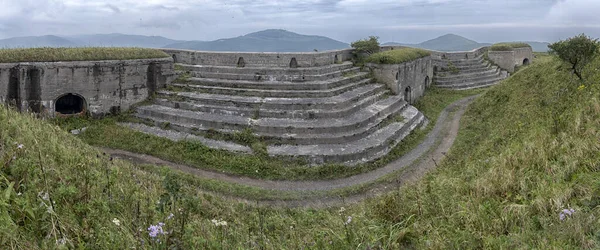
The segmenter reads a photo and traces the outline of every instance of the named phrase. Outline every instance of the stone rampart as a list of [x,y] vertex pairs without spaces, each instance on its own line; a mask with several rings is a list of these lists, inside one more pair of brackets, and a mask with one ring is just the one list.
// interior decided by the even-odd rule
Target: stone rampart
[[109,61],[40,62],[28,63],[6,63],[0,64],[0,101],[16,106],[19,110],[40,113],[48,117],[53,117],[60,114],[75,114],[88,112],[95,116],[127,109],[133,104],[143,101],[157,89],[166,86],[174,76],[173,61],[170,57],[160,59],[121,60]]
[[250,67],[287,67],[294,68],[324,66],[349,60],[353,58],[352,49],[338,50],[319,52],[289,53],[265,52],[225,52],[199,51],[172,49],[163,49],[163,51],[172,56],[175,62],[184,64],[199,65]]
[[391,89],[394,94],[402,94],[407,102],[413,103],[423,95],[426,88],[429,87],[433,78],[433,69],[431,57],[426,57],[399,64],[376,64],[370,63],[366,65],[373,73],[378,82],[386,84]]

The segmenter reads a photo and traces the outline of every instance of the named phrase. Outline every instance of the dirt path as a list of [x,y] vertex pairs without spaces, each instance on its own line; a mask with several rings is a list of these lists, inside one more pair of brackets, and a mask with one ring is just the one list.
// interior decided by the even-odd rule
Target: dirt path
[[[393,186],[397,186],[417,180],[428,171],[435,168],[453,144],[460,126],[460,120],[467,107],[477,96],[471,96],[452,103],[442,111],[434,127],[423,142],[408,153],[384,167],[365,173],[345,178],[332,180],[300,181],[278,181],[262,180],[229,175],[195,168],[162,160],[152,156],[134,153],[127,151],[103,148],[103,150],[114,157],[121,158],[137,163],[169,166],[174,169],[202,177],[233,183],[273,190],[288,191],[324,191],[349,187],[372,182],[402,169]],[[390,183],[376,185],[365,193],[348,197],[321,197],[313,199],[304,199],[296,201],[273,201],[267,202],[275,205],[321,207],[348,202],[356,202],[383,192],[391,188]],[[447,117],[453,113],[453,117]]]

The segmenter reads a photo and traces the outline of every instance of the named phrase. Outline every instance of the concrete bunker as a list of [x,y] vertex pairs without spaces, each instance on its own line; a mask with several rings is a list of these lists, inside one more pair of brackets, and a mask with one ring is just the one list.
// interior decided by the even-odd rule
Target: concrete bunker
[[70,93],[63,95],[56,99],[55,104],[55,112],[65,115],[69,115],[85,113],[86,109],[86,102],[84,98],[77,94]]
[[298,68],[298,64],[296,59],[297,58],[293,57],[290,62],[289,67],[292,68]]
[[237,68],[238,67],[242,68],[245,67],[245,62],[243,57],[239,57],[237,64]]
[[404,95],[404,99],[407,103],[412,104],[412,91],[410,86],[408,86],[405,88]]

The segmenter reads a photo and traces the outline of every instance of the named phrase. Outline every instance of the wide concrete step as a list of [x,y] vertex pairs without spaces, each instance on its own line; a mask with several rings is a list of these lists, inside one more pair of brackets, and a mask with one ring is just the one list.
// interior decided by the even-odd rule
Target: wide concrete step
[[441,81],[446,81],[464,78],[472,78],[487,75],[494,74],[500,71],[496,66],[493,66],[488,69],[484,71],[471,73],[453,74],[451,74],[447,72],[442,73],[438,72],[435,75],[435,79]]
[[210,148],[215,149],[225,150],[235,152],[251,154],[253,152],[250,147],[231,142],[210,139],[200,136],[192,134],[168,129],[164,129],[154,126],[148,126],[144,124],[138,123],[120,123],[119,125],[135,130],[142,133],[156,136],[160,137],[167,138],[173,141],[197,141]]
[[360,70],[359,66],[347,69],[341,70],[318,75],[290,75],[286,74],[282,75],[269,75],[257,73],[248,74],[240,73],[231,73],[209,72],[191,72],[191,76],[198,78],[208,78],[229,80],[250,81],[273,82],[279,81],[290,82],[296,82],[319,81],[336,78],[348,75],[358,74]]
[[479,57],[474,59],[462,60],[441,60],[442,65],[450,64],[451,63],[456,66],[472,66],[481,64],[485,62],[485,60],[481,56]]
[[267,90],[323,90],[335,88],[368,78],[369,73],[365,72],[357,72],[359,71],[347,74],[338,76],[330,79],[318,81],[302,82],[278,81],[257,81],[235,80],[224,79],[204,78],[191,78],[185,83],[175,83],[179,85],[183,84],[195,87],[196,85],[208,87],[233,88]]
[[329,110],[342,109],[351,105],[367,97],[375,94],[386,89],[385,85],[379,84],[368,84],[332,97],[318,98],[281,98],[242,96],[220,95],[192,92],[182,92],[158,91],[158,97],[174,100],[180,100],[199,105],[213,105],[255,109],[291,111],[304,110]]
[[329,162],[336,162],[348,165],[354,165],[374,160],[383,156],[387,153],[423,122],[424,116],[415,108],[410,106],[405,109],[401,113],[404,118],[403,122],[394,122],[361,139],[338,144],[297,145],[289,145],[269,146],[267,150],[270,156],[283,156],[303,158],[314,164],[321,164]]
[[[463,71],[477,69],[486,69],[490,67],[492,65],[488,62],[486,62],[484,63],[475,65],[465,66],[455,66],[459,71]],[[441,67],[440,71],[443,72],[450,72],[450,68],[448,67]]]
[[476,81],[462,83],[458,84],[448,85],[436,85],[437,87],[444,88],[448,88],[450,89],[461,90],[479,88],[488,87],[496,84],[506,78],[507,77],[501,74],[500,75],[494,78]]
[[460,84],[468,82],[476,82],[490,79],[494,79],[498,77],[501,73],[500,71],[496,71],[496,72],[484,75],[477,76],[473,77],[466,77],[449,80],[442,80],[436,79],[435,84],[438,85],[453,85]]
[[341,108],[329,109],[307,109],[293,110],[269,109],[263,108],[261,104],[254,107],[244,106],[236,106],[229,103],[224,104],[220,103],[210,104],[198,104],[192,100],[183,100],[179,98],[159,98],[154,101],[155,104],[168,107],[188,110],[225,115],[232,115],[256,118],[280,118],[303,119],[338,118],[348,116],[357,111],[380,100],[388,94],[388,90],[382,87],[375,89],[372,95],[362,95],[355,101]]
[[320,90],[287,90],[257,89],[237,88],[223,87],[209,86],[190,84],[171,84],[174,86],[197,92],[222,95],[241,96],[269,97],[280,98],[296,98],[307,97],[305,98],[331,97],[371,83],[372,79],[365,79],[357,81],[351,81],[344,85],[330,89]]
[[481,73],[497,67],[492,65],[489,65],[489,67],[481,67],[458,70],[460,71],[456,74],[451,73],[453,72],[437,72],[440,73],[444,73],[448,76],[456,76],[466,74],[477,73]]
[[267,118],[253,119],[249,117],[200,112],[180,109],[156,105],[138,107],[136,115],[140,118],[152,120],[159,123],[168,122],[172,125],[175,124],[185,127],[194,128],[197,130],[207,130],[211,129],[220,130],[224,132],[240,131],[250,127],[257,135],[283,135],[279,137],[290,137],[296,134],[314,134],[337,133],[346,132],[363,127],[383,116],[389,115],[391,111],[404,104],[400,102],[401,96],[394,96],[375,103],[364,108],[349,116],[341,118],[307,119],[287,119]]
[[297,78],[303,75],[321,75],[333,72],[345,70],[353,67],[353,62],[344,62],[340,64],[335,64],[316,67],[297,68],[281,67],[239,67],[225,66],[203,65],[176,64],[177,69],[180,70],[194,72],[211,72],[216,73],[245,74],[274,75],[287,75],[291,78]]

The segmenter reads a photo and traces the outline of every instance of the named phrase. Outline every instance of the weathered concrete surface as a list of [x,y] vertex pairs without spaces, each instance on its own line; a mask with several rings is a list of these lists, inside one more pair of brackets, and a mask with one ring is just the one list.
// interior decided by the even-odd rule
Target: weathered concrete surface
[[352,57],[352,49],[338,50],[321,52],[289,53],[263,52],[216,52],[170,49],[163,49],[163,51],[172,56],[176,63],[196,65],[228,66],[239,67],[281,67],[294,68],[311,67],[329,65],[350,60]]
[[374,74],[375,79],[379,82],[384,83],[391,89],[393,93],[403,95],[406,101],[410,103],[415,103],[424,93],[426,88],[430,86],[433,78],[433,69],[431,57],[426,57],[400,64],[392,64],[392,65],[368,63],[366,65]]
[[167,138],[173,141],[183,141],[187,140],[192,141],[198,141],[209,148],[226,150],[236,152],[247,153],[249,154],[253,152],[250,147],[230,142],[214,140],[195,135],[172,130],[164,130],[157,127],[153,127],[142,124],[136,123],[119,123],[119,125],[130,128],[137,131],[147,134],[159,136],[160,137]]
[[111,112],[128,109],[132,105],[142,101],[159,88],[165,87],[172,79],[174,72],[172,58],[161,58],[159,59],[150,59],[115,61],[50,62],[28,63],[10,63],[0,64],[0,101],[10,103],[17,106],[22,111],[28,110],[51,117],[55,116],[55,102],[62,96],[69,94],[80,97],[84,99],[84,110],[93,115],[100,115]]
[[510,73],[514,73],[516,67],[521,66],[525,63],[529,63],[534,59],[533,51],[531,47],[526,47],[522,48],[516,48],[511,51],[489,51],[488,54],[489,59],[497,65]]

